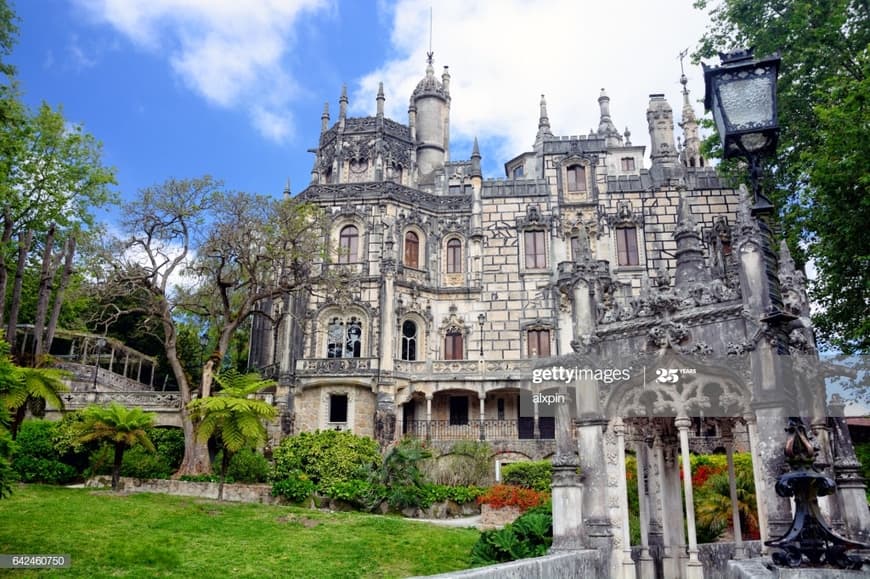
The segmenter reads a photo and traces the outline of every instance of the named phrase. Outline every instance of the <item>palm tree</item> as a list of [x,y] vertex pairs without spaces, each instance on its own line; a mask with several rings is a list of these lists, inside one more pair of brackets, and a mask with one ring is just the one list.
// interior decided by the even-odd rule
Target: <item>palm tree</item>
[[255,447],[266,442],[268,438],[263,420],[273,420],[277,415],[277,409],[267,402],[251,397],[262,389],[273,386],[274,382],[270,380],[264,380],[256,373],[242,374],[233,369],[229,369],[215,376],[214,380],[221,389],[212,396],[191,401],[188,407],[193,417],[200,421],[197,428],[197,435],[201,441],[207,441],[213,436],[217,436],[223,449],[218,496],[218,500],[222,500],[224,483],[231,456],[245,447]]
[[10,356],[10,347],[0,332],[0,401],[3,407],[11,413],[11,424],[9,430],[14,440],[29,408],[34,415],[42,416],[46,403],[62,411],[64,405],[59,394],[69,390],[63,380],[69,373],[58,369],[21,367],[14,364]]
[[112,479],[112,489],[117,490],[124,452],[129,448],[138,443],[151,452],[155,450],[154,446],[147,434],[146,429],[154,425],[155,414],[147,413],[140,408],[127,408],[115,402],[104,407],[93,405],[85,408],[82,412],[84,419],[80,427],[80,433],[78,440],[83,443],[98,440],[106,440],[113,444],[115,452]]
[[[727,528],[732,527],[732,507],[730,495],[729,478],[727,473],[721,473],[710,477],[696,494],[695,507],[698,527],[708,527],[711,532],[719,534]],[[745,538],[752,538],[758,529],[757,506],[753,477],[751,472],[747,472],[743,469],[737,469],[735,473],[735,482],[738,510],[741,527]]]

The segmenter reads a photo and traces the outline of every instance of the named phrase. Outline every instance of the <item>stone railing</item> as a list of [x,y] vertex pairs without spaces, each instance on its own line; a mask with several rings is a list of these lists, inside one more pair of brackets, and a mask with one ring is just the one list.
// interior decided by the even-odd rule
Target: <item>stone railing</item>
[[394,372],[398,375],[416,379],[436,378],[447,376],[460,376],[472,379],[513,379],[517,380],[530,379],[532,370],[538,361],[530,359],[520,360],[449,360],[410,361],[400,360],[394,360]]
[[315,375],[319,376],[342,375],[371,375],[377,372],[378,366],[378,358],[310,358],[297,361],[297,375],[302,376],[308,376]]
[[[488,440],[492,441],[507,440],[536,440],[534,418],[522,418],[518,420],[499,420],[495,419],[469,420],[462,424],[453,424],[448,420],[416,420],[403,422],[403,433],[408,436],[433,440]],[[537,440],[554,440],[555,432],[553,418],[539,417]]]
[[140,407],[147,411],[180,411],[182,404],[181,395],[177,392],[127,391],[129,392],[70,392],[62,394],[60,398],[63,402],[66,410],[74,410],[84,408],[92,404],[101,405],[116,402],[128,407]]

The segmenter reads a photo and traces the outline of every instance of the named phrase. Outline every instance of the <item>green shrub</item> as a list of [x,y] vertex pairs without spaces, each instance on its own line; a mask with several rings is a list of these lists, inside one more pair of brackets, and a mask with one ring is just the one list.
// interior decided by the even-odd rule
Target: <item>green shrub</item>
[[[243,449],[232,456],[227,471],[227,479],[231,479],[236,482],[249,484],[256,483],[262,483],[267,481],[272,467],[270,463],[263,455],[256,451],[251,449]],[[220,460],[216,459],[214,464],[220,464]]]
[[495,564],[525,558],[545,555],[552,543],[552,507],[548,504],[531,509],[502,529],[483,532],[471,552],[471,563],[476,566]]
[[315,489],[315,485],[308,475],[300,470],[287,472],[282,479],[273,483],[271,494],[274,496],[279,496],[297,503],[304,501],[311,496]]
[[154,427],[147,430],[148,435],[155,447],[157,455],[161,456],[172,472],[176,471],[180,467],[184,454],[184,434],[182,429],[178,428],[168,428]]
[[[155,479],[168,478],[174,471],[164,456],[157,452],[151,453],[141,446],[136,445],[126,451],[123,456],[121,470],[121,476],[131,477],[143,479]],[[111,472],[111,466],[112,456],[108,458],[108,468]],[[113,455],[114,451],[110,446],[106,445],[105,448]]]
[[549,460],[541,460],[543,461],[520,462],[509,464],[502,467],[502,483],[517,486],[540,491],[549,491],[551,486],[553,469],[552,464]]
[[335,483],[348,481],[359,478],[366,480],[381,463],[381,458],[377,442],[370,438],[355,435],[346,431],[334,431],[329,430],[300,434],[285,438],[274,451],[275,465],[273,479],[276,483],[294,475],[298,471],[305,473],[318,489],[325,490]]
[[37,482],[51,484],[66,484],[78,478],[78,471],[72,466],[63,462],[60,455],[55,449],[53,439],[56,426],[53,422],[42,420],[28,420],[22,424],[17,436],[12,456],[12,467],[23,482]]
[[336,482],[327,489],[326,496],[335,499],[342,500],[364,511],[374,511],[388,496],[389,491],[386,485],[371,482],[366,480],[355,479],[350,481]]
[[426,460],[421,466],[426,479],[433,483],[451,486],[488,486],[493,480],[492,450],[489,444],[483,441],[459,441],[454,444],[448,454]]

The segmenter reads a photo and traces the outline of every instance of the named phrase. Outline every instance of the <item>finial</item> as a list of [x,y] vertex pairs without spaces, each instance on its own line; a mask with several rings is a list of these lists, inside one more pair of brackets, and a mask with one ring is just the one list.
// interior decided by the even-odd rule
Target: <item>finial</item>
[[630,139],[631,133],[628,127],[627,125],[624,132],[625,145],[630,147],[632,143],[631,143]]
[[476,136],[475,136],[473,140],[473,143],[472,158],[477,157],[479,158],[481,156],[480,154],[478,140]]
[[433,12],[432,6],[430,4],[430,16],[429,39],[429,49],[427,53],[427,61],[430,66],[433,64],[433,59],[434,53],[432,48]]
[[383,82],[379,82],[379,86],[377,95],[376,99],[377,103],[377,117],[383,117],[384,113],[384,105],[385,97],[383,87]]
[[442,85],[445,93],[449,94],[450,76],[448,66],[445,65],[443,68],[442,79]]
[[291,182],[289,176],[286,181],[286,184],[284,189],[283,194],[285,198],[289,198],[291,195]]
[[541,94],[540,105],[539,121],[537,139],[539,140],[544,136],[552,136],[549,119],[548,116],[546,99],[544,94]]
[[473,147],[471,157],[471,173],[470,173],[472,177],[482,177],[481,162],[481,155],[479,149],[478,141],[475,135],[473,142]]
[[339,113],[339,121],[343,122],[346,117],[347,107],[348,101],[346,84],[343,84],[341,94],[339,101],[340,106]]

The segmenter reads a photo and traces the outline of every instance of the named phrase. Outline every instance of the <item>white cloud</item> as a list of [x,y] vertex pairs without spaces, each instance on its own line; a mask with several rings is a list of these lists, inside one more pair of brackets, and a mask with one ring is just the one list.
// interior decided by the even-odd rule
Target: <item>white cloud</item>
[[[679,53],[687,47],[694,49],[703,32],[707,17],[692,7],[692,0],[581,2],[574,0],[501,0],[497,2],[470,2],[466,0],[443,0],[433,5],[433,48],[439,77],[445,64],[450,65],[452,98],[450,126],[452,139],[468,142],[475,135],[490,144],[482,150],[484,157],[497,155],[499,164],[530,148],[536,133],[540,94],[546,94],[553,133],[562,135],[585,134],[598,126],[599,112],[597,100],[603,86],[611,98],[611,116],[620,131],[629,126],[634,144],[649,144],[645,114],[650,93],[665,93],[678,119],[681,109]],[[391,41],[396,57],[362,77],[351,101],[353,111],[371,115],[378,81],[384,81],[389,115],[406,123],[408,98],[424,72],[429,40],[429,0],[399,0],[392,10]],[[703,97],[703,81],[701,69],[690,65],[686,59],[692,102]],[[471,151],[454,151],[453,159]],[[703,113],[703,106],[694,104],[697,114]]]
[[76,0],[98,20],[107,22],[140,47],[167,57],[172,68],[189,87],[215,105],[223,107],[242,107],[248,112],[255,127],[266,137],[275,140],[283,140],[289,136],[292,128],[290,105],[295,84],[284,68],[282,60],[293,44],[294,27],[303,13],[319,10],[328,5],[328,0],[148,0]]

